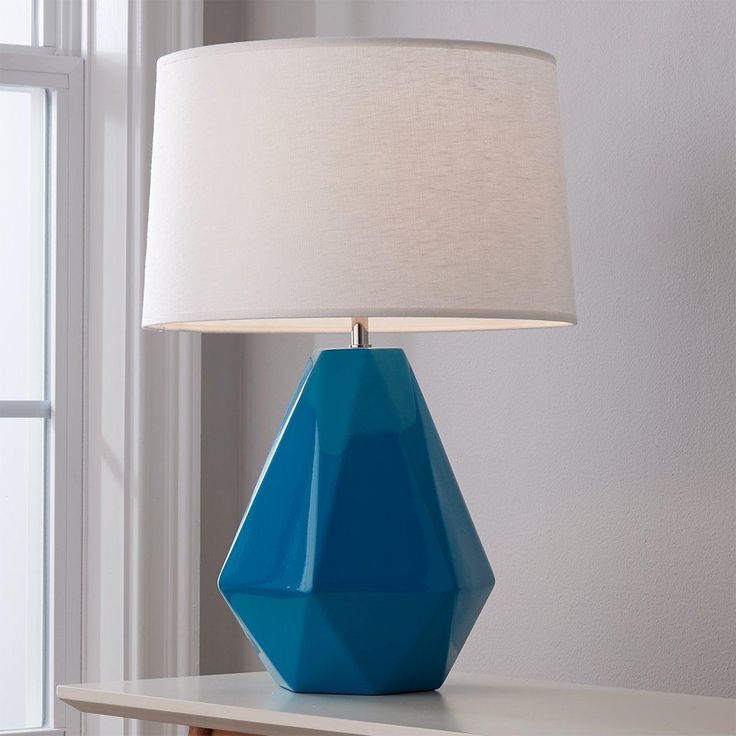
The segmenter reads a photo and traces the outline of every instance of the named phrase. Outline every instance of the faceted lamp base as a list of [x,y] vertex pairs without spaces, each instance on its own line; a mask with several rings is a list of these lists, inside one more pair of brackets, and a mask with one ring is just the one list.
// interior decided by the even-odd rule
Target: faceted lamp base
[[443,683],[493,587],[494,577],[411,368],[402,350],[360,348],[322,351],[310,360],[294,395],[218,581],[219,589],[277,683],[296,692],[376,694],[436,689]]

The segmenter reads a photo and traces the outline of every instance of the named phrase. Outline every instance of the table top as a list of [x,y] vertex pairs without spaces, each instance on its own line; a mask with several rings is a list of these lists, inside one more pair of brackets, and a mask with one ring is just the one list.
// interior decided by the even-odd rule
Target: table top
[[243,732],[260,736],[310,736],[318,733],[360,736],[453,736],[460,733],[484,736],[731,736],[736,735],[736,700],[546,682],[507,679],[453,672],[439,691],[385,696],[309,695],[292,693],[275,685],[268,674],[263,672],[59,686],[56,695],[63,701],[85,712]]

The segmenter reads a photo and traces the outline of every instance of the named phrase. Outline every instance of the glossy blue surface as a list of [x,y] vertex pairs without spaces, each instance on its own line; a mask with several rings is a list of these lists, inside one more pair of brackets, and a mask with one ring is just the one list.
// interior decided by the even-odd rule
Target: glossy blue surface
[[311,358],[290,404],[217,585],[269,671],[283,687],[300,692],[371,694],[436,689],[444,681],[494,585],[493,575],[428,410],[403,350],[361,348],[324,351]]

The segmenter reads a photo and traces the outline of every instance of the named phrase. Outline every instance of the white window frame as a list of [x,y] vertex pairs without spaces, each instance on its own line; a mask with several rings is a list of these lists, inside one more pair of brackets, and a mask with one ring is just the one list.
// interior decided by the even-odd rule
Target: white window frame
[[[49,172],[47,243],[48,302],[47,331],[48,398],[42,401],[0,401],[0,417],[44,417],[47,421],[47,451],[48,475],[45,519],[46,533],[45,653],[44,724],[43,728],[0,732],[0,736],[29,736],[33,734],[80,734],[80,715],[55,699],[55,684],[81,680],[82,553],[83,417],[83,296],[84,292],[83,217],[83,59],[55,54],[49,47],[0,45],[0,85],[46,88],[52,97],[48,130],[53,143]],[[55,2],[44,0],[41,28],[44,44],[57,42],[60,27]]]

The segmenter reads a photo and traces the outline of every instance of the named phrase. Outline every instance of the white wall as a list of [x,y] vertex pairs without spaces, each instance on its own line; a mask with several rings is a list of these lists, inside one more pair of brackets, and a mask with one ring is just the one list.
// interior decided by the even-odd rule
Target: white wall
[[[736,239],[736,4],[725,2],[339,2],[294,3],[272,1],[243,4],[241,39],[285,35],[382,35],[468,38],[534,46],[554,53],[558,62],[579,326],[564,330],[373,337],[374,345],[402,344],[411,360],[496,574],[497,585],[456,666],[461,670],[713,695],[736,695],[736,592],[734,584],[736,521],[735,243]],[[243,370],[246,488],[253,483],[311,345],[299,337],[241,337],[245,359],[228,370]],[[341,345],[341,340],[317,338],[317,345]],[[298,8],[302,27],[295,30],[292,10]],[[278,20],[286,15],[291,25],[279,33]]]

